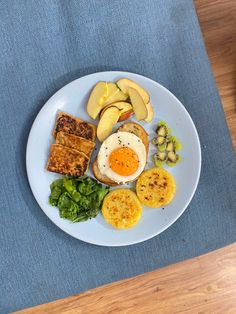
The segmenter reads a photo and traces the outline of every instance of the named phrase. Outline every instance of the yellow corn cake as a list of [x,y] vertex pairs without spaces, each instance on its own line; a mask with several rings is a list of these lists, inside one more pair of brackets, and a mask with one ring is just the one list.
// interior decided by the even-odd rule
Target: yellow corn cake
[[155,208],[167,205],[172,201],[175,195],[176,191],[176,186],[175,181],[173,177],[167,170],[159,168],[153,168],[143,172],[139,177],[136,184],[136,192],[138,197],[142,204],[152,208]]
[[107,223],[112,225],[113,227],[121,229],[127,229],[137,224],[141,217],[142,213],[142,206],[135,193],[129,189],[117,189],[110,192],[105,198],[103,202],[102,209],[102,213]]

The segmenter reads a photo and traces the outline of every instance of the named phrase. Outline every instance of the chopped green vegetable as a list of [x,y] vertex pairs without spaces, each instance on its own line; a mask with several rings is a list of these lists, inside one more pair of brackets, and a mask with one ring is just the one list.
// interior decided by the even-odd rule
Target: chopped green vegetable
[[57,203],[60,196],[61,195],[64,188],[63,187],[63,179],[58,179],[54,181],[53,181],[51,185],[50,184],[51,194],[49,198],[49,203],[53,206],[57,206]]
[[49,203],[53,206],[58,207],[60,213],[60,217],[70,220],[75,223],[76,222],[86,221],[87,220],[96,217],[100,211],[103,200],[106,195],[109,191],[109,187],[105,187],[103,186],[95,180],[89,177],[75,178],[64,177],[64,179],[58,179],[52,182],[51,186],[50,184],[51,193],[49,197]]
[[51,190],[55,188],[55,187],[62,188],[63,188],[63,179],[57,179],[55,180],[51,183],[50,188]]
[[68,193],[72,194],[73,193],[76,191],[76,186],[74,184],[73,180],[72,180],[67,177],[66,176],[63,180],[63,184],[64,188],[68,191]]
[[96,180],[93,179],[89,177],[88,177],[83,180],[83,181],[78,184],[78,189],[81,194],[85,195],[89,195],[95,191],[96,189]]

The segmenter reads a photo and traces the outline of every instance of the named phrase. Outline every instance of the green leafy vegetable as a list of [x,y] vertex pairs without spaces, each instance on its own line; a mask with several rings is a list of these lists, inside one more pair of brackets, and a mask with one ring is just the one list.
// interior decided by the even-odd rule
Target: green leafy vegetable
[[101,209],[102,203],[104,198],[109,191],[109,187],[103,186],[94,179],[89,177],[73,178],[65,177],[62,179],[58,179],[52,182],[51,186],[50,184],[51,193],[49,197],[49,203],[53,206],[58,207],[60,213],[60,217],[70,220],[75,223],[88,220],[97,216]]
[[89,177],[88,177],[83,180],[83,181],[78,184],[78,189],[81,194],[85,195],[89,195],[95,191],[98,184],[95,180]]
[[54,181],[53,181],[51,185],[50,184],[51,194],[49,198],[49,203],[53,206],[57,206],[58,200],[63,191],[63,181],[62,179],[58,179]]

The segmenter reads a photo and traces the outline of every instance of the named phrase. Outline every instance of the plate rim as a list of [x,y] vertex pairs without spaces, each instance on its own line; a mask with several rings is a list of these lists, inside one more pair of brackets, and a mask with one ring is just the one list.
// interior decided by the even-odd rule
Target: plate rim
[[[132,72],[123,71],[119,71],[100,71],[88,74],[75,79],[63,86],[59,89],[44,103],[42,107],[38,112],[34,120],[30,129],[27,141],[26,148],[26,171],[29,184],[32,193],[37,203],[41,209],[45,214],[56,226],[67,234],[78,240],[91,244],[99,246],[112,247],[117,247],[128,246],[137,244],[142,243],[148,240],[153,238],[166,230],[177,221],[187,208],[192,200],[197,188],[199,181],[201,172],[202,164],[202,154],[200,141],[197,129],[189,113],[185,107],[179,99],[169,90],[161,84],[154,80],[150,78],[140,74]],[[62,226],[49,217],[44,209],[40,204],[39,200],[36,197],[33,189],[31,183],[29,172],[29,144],[31,140],[34,129],[39,115],[45,110],[49,107],[51,100],[70,85],[79,80],[85,78],[96,75],[105,74],[105,73],[109,74],[118,75],[134,75],[140,78],[140,79],[144,79],[152,83],[156,84],[163,90],[174,98],[188,117],[193,129],[195,136],[197,140],[199,162],[197,172],[197,177],[191,194],[185,206],[180,210],[178,215],[169,223],[165,227],[161,228],[158,232],[154,232],[143,238],[137,241],[129,241],[126,243],[116,243],[112,244],[100,243],[93,241],[82,239],[70,233]]]

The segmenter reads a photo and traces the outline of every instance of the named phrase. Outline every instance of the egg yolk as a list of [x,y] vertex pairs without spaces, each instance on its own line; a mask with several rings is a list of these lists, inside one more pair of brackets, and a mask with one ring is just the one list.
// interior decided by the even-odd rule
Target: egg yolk
[[128,147],[124,147],[116,149],[110,154],[109,159],[109,164],[111,169],[116,173],[122,176],[128,176],[133,174],[137,171],[139,164],[139,160],[138,156],[135,151]]

